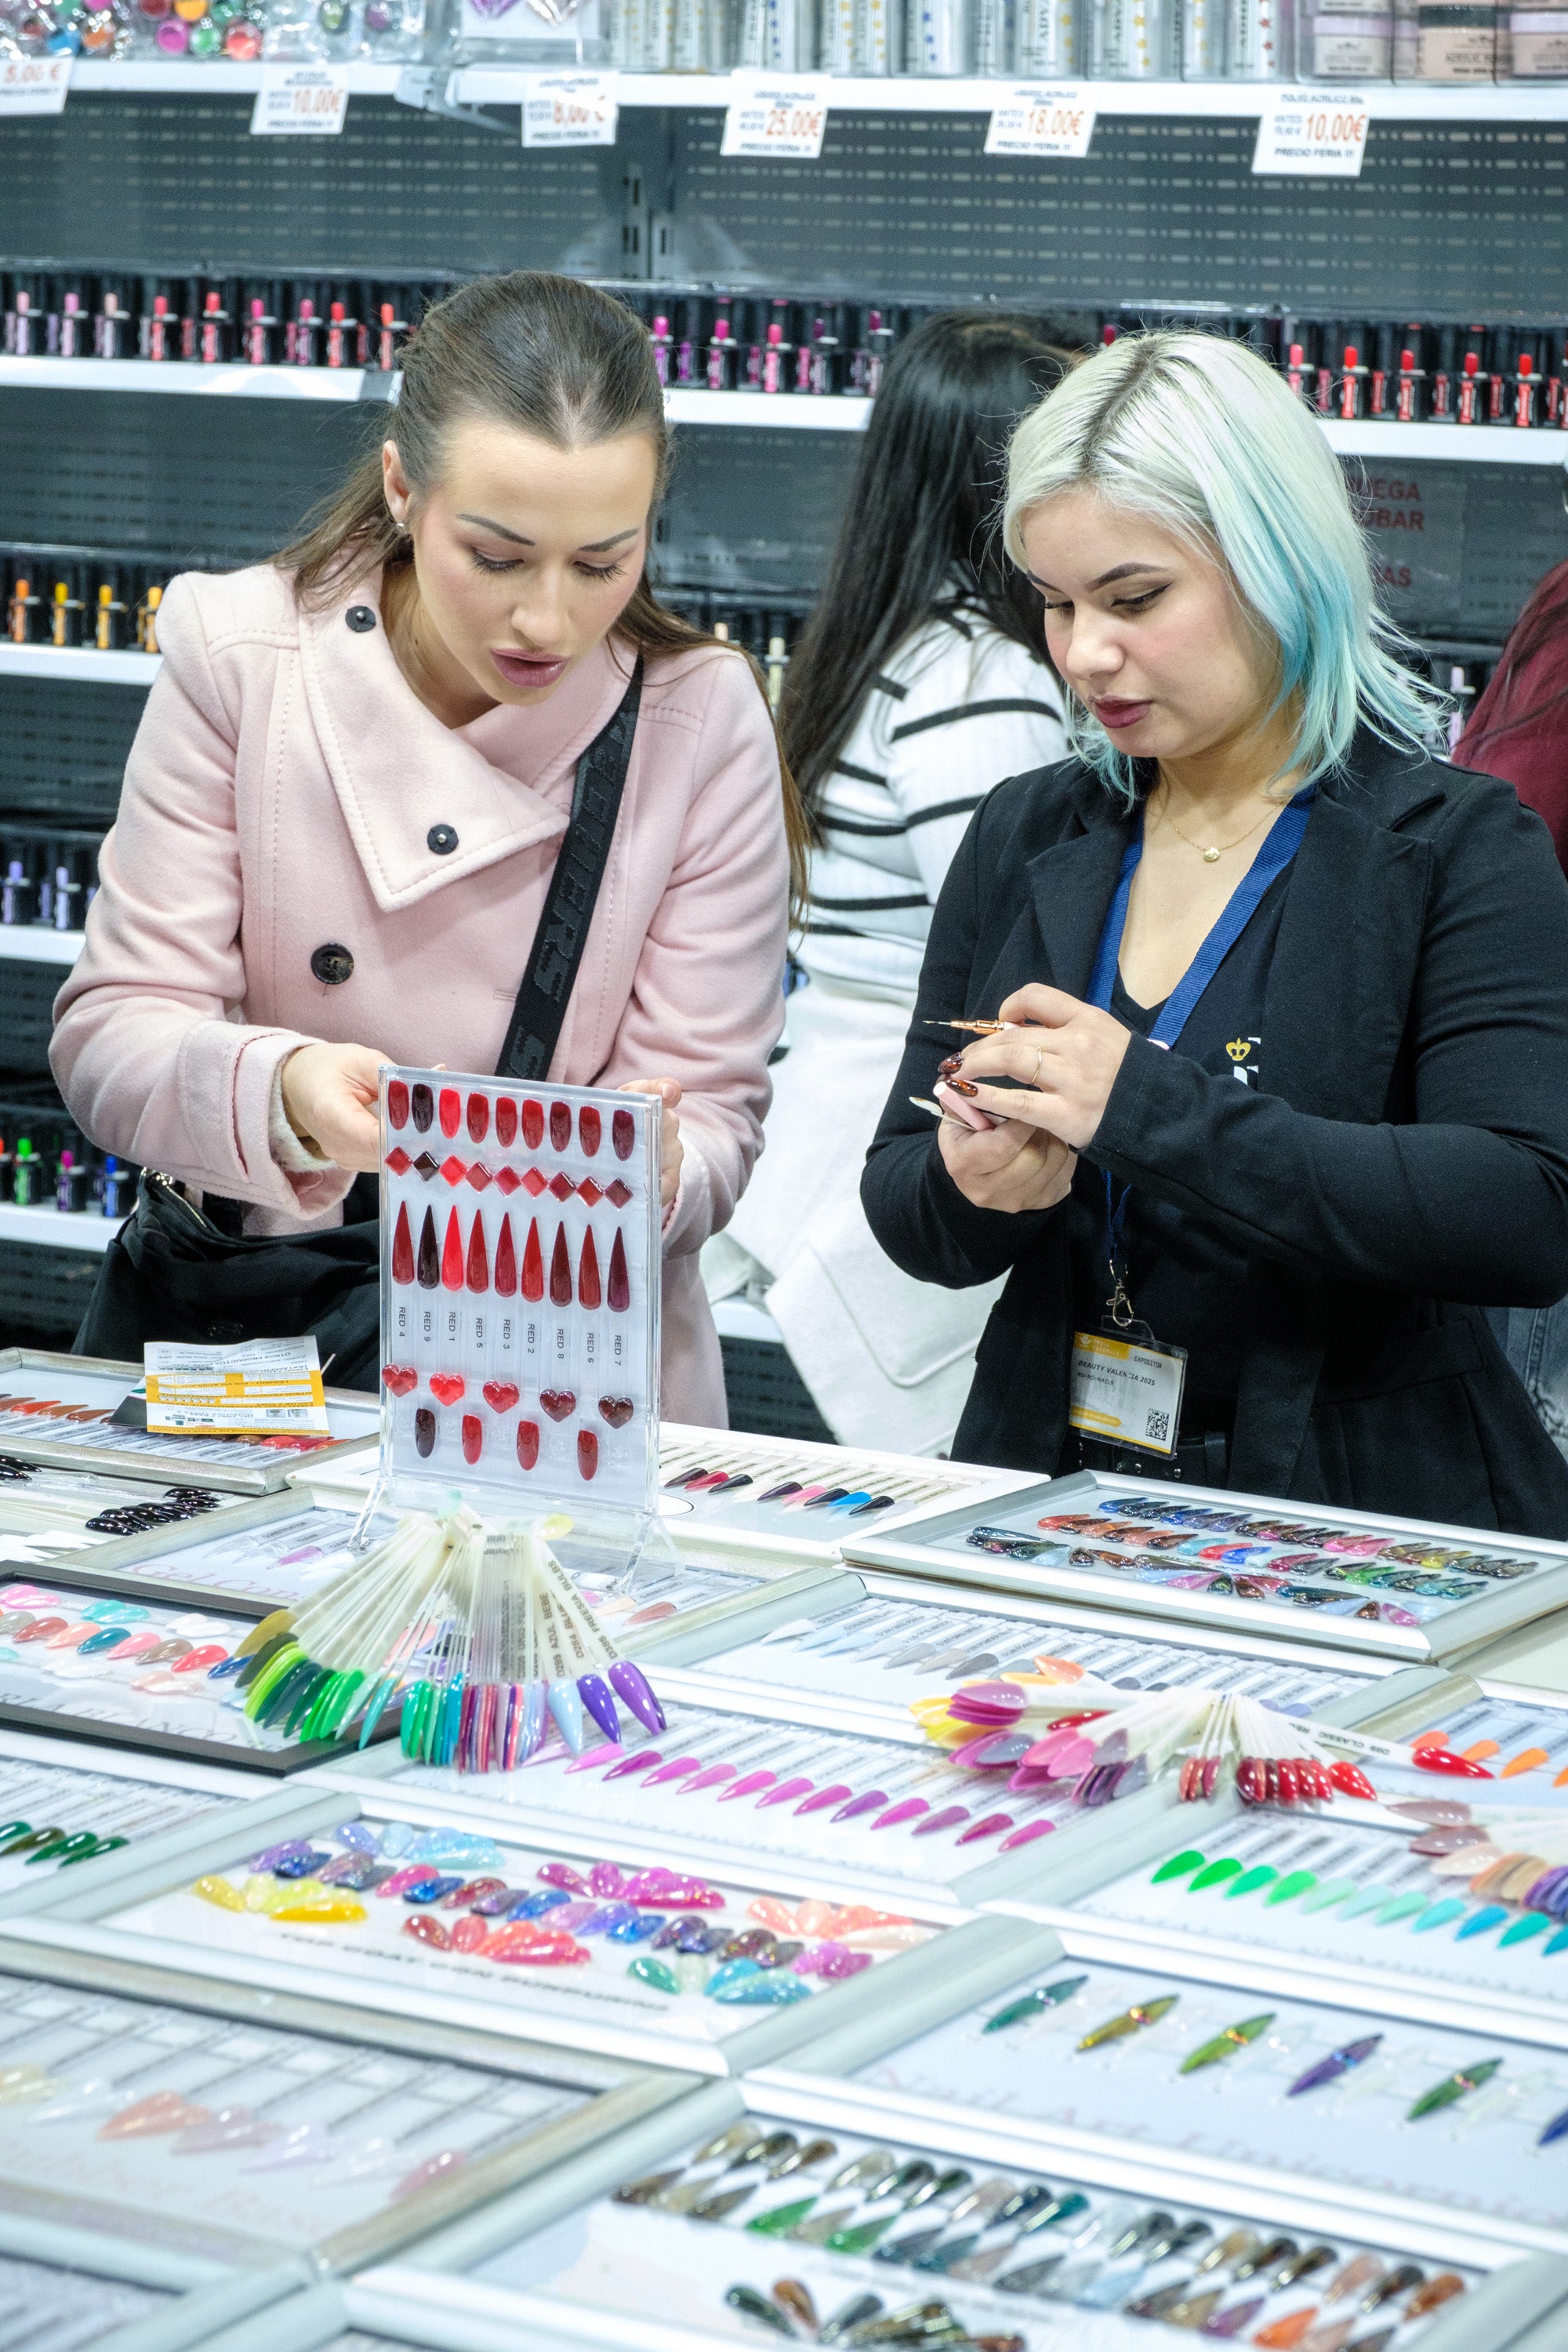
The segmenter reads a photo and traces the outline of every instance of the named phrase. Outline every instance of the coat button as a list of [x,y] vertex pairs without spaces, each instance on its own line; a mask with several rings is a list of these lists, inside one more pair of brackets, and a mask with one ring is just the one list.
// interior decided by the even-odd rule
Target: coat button
[[370,607],[363,604],[348,608],[345,616],[347,625],[351,630],[361,634],[374,631],[377,625],[375,612]]
[[443,856],[450,854],[458,846],[458,836],[454,827],[446,824],[437,824],[430,828],[426,836],[428,849],[436,854]]
[[313,951],[310,959],[312,973],[321,983],[334,986],[346,982],[353,974],[355,964],[351,951],[339,943],[325,943]]

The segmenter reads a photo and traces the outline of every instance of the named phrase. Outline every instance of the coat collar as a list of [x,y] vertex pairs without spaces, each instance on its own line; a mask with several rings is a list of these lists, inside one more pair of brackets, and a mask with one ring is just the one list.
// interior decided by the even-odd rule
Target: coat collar
[[[384,912],[396,912],[520,851],[554,841],[565,833],[576,761],[612,714],[625,691],[626,679],[608,644],[602,645],[567,674],[547,702],[523,710],[501,705],[462,729],[448,729],[416,698],[396,664],[380,612],[380,569],[342,588],[324,608],[300,613],[300,663],[309,713],[344,819],[376,904]],[[431,849],[428,836],[439,825],[457,834],[458,848],[445,855]],[[345,615],[364,607],[376,618],[373,629],[351,629]]]

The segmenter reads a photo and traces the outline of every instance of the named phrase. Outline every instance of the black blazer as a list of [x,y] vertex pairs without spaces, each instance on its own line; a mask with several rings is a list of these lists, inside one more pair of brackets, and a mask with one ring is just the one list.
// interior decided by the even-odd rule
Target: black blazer
[[[1545,827],[1504,782],[1393,751],[1362,730],[1344,771],[1321,782],[1290,878],[1264,1003],[1268,1092],[1241,1087],[1134,1036],[1086,1159],[1218,1226],[1249,1260],[1237,1307],[1244,1356],[1229,1476],[1238,1489],[1553,1538],[1568,1535],[1568,1471],[1492,1336],[1484,1306],[1545,1306],[1568,1294],[1568,894]],[[1065,1447],[1071,1307],[1064,1218],[1056,1211],[1010,1214],[973,1206],[951,1181],[917,1096],[929,1097],[954,1033],[923,1025],[928,1016],[991,1015],[1012,989],[1037,981],[1084,996],[1130,824],[1092,771],[1072,761],[1001,784],[976,813],[937,903],[906,1054],[867,1161],[861,1196],[881,1246],[910,1276],[957,1288],[1010,1276],[986,1326],[954,1454],[984,1463],[1055,1472]]]

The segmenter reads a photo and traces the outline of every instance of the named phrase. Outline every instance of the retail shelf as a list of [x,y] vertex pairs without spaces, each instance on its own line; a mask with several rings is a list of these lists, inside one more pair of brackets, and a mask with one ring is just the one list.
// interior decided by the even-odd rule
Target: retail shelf
[[[78,59],[68,84],[71,94],[100,92],[158,92],[197,96],[252,94],[261,88],[261,64],[195,63],[153,59],[98,63]],[[362,62],[348,67],[350,94],[392,97],[407,66],[400,63],[379,64]]]
[[0,674],[79,681],[150,686],[161,665],[161,656],[133,651],[100,651],[95,648],[59,649],[51,646],[0,644]]
[[861,432],[868,426],[872,407],[869,400],[849,396],[815,398],[793,394],[770,397],[752,392],[710,392],[696,389],[672,389],[666,394],[666,415],[676,425],[768,429]]
[[1366,420],[1350,423],[1327,418],[1321,425],[1331,446],[1338,455],[1405,461],[1464,463],[1560,467],[1568,463],[1568,435],[1550,430],[1510,431],[1500,427],[1478,428],[1439,424],[1404,424]]
[[[238,363],[203,365],[189,362],[153,363],[141,360],[0,356],[0,389],[95,391],[342,402],[362,399],[366,370],[321,367],[253,366]],[[378,387],[385,381],[377,373],[373,380]]]
[[125,1220],[109,1219],[89,1213],[62,1213],[50,1205],[22,1207],[0,1202],[0,1243],[18,1243],[102,1254]]
[[85,934],[79,930],[59,931],[42,926],[0,925],[0,961],[37,962],[67,965],[74,964],[85,943]]

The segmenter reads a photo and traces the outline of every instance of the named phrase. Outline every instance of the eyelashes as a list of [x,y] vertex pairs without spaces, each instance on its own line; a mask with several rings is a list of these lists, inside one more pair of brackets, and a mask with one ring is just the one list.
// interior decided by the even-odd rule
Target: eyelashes
[[[581,576],[597,583],[606,583],[620,577],[626,570],[626,561],[623,557],[605,566],[596,566],[578,562],[573,567]],[[505,574],[522,568],[521,559],[494,559],[485,556],[477,550],[469,550],[470,559],[476,570],[486,574]]]

